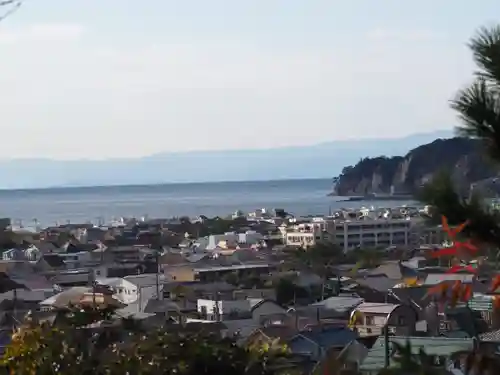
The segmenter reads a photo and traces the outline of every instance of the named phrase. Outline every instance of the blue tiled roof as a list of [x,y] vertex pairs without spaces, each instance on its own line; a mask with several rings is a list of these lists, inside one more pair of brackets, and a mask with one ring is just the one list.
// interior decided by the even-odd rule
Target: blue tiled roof
[[328,327],[330,328],[319,329],[311,331],[302,332],[301,335],[312,341],[316,342],[320,346],[326,349],[334,347],[343,347],[349,344],[353,340],[357,338],[357,334],[351,330],[346,327]]

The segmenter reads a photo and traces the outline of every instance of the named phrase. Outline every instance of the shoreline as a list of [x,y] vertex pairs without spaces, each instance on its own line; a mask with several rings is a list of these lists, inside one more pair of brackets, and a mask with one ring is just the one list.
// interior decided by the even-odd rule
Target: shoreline
[[335,197],[344,198],[339,200],[339,202],[354,202],[377,201],[414,201],[416,200],[415,196],[411,195],[383,195],[377,196],[379,195],[356,196],[344,196],[338,195],[331,193],[327,195],[330,197]]

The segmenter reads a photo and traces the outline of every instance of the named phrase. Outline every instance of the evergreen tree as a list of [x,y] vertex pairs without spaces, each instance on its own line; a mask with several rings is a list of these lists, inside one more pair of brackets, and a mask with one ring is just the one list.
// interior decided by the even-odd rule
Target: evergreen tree
[[[456,96],[451,102],[451,108],[458,113],[461,123],[456,129],[459,136],[476,139],[484,146],[485,156],[493,163],[500,164],[500,25],[489,28],[481,28],[468,44],[477,67],[472,83],[467,87],[459,91]],[[420,197],[422,201],[433,206],[434,213],[433,217],[438,220],[442,214],[447,217],[452,226],[468,220],[469,224],[464,230],[465,235],[484,245],[492,245],[496,248],[500,243],[500,214],[487,207],[479,195],[472,188],[470,196],[463,197],[458,193],[449,175],[444,173],[435,177],[432,182],[424,187]]]

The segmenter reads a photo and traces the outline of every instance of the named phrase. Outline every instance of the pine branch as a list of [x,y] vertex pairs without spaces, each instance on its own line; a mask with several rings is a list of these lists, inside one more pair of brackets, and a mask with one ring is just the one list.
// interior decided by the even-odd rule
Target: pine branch
[[477,66],[476,79],[469,87],[459,91],[456,97],[451,103],[451,107],[458,112],[462,125],[457,128],[459,134],[466,137],[477,138],[484,142],[489,154],[496,162],[500,162],[500,25],[490,28],[481,28],[468,44]]
[[0,7],[10,7],[6,12],[1,15],[0,16],[0,21],[2,21],[14,13],[20,8],[23,3],[23,0],[0,0]]
[[431,219],[438,224],[442,214],[448,218],[450,225],[457,225],[468,220],[470,224],[463,229],[465,235],[483,244],[496,245],[500,244],[500,214],[487,208],[480,196],[476,194],[472,194],[470,199],[464,199],[457,193],[454,187],[453,182],[449,174],[443,172],[435,177],[432,182],[426,185],[420,193],[419,198],[422,202],[432,206],[432,215]]
[[472,52],[474,60],[479,69],[476,73],[477,76],[488,81],[497,87],[500,87],[500,67],[499,63],[500,59],[500,25],[489,28],[481,27],[476,34],[471,40],[468,45]]

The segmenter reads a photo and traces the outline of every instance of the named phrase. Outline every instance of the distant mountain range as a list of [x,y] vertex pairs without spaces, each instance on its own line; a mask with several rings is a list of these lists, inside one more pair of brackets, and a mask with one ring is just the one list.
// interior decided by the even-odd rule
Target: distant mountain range
[[411,149],[439,138],[449,138],[453,136],[452,130],[443,130],[438,132],[416,134],[401,138],[369,139],[334,141],[314,145],[257,150],[176,152],[159,154],[137,159],[116,159],[100,161],[82,160],[70,161],[43,159],[18,159],[0,161],[0,188],[6,189],[29,188],[91,186],[149,184],[187,182],[239,181],[314,178],[331,178],[340,173],[345,166],[355,164],[361,157],[390,156],[405,154]]

